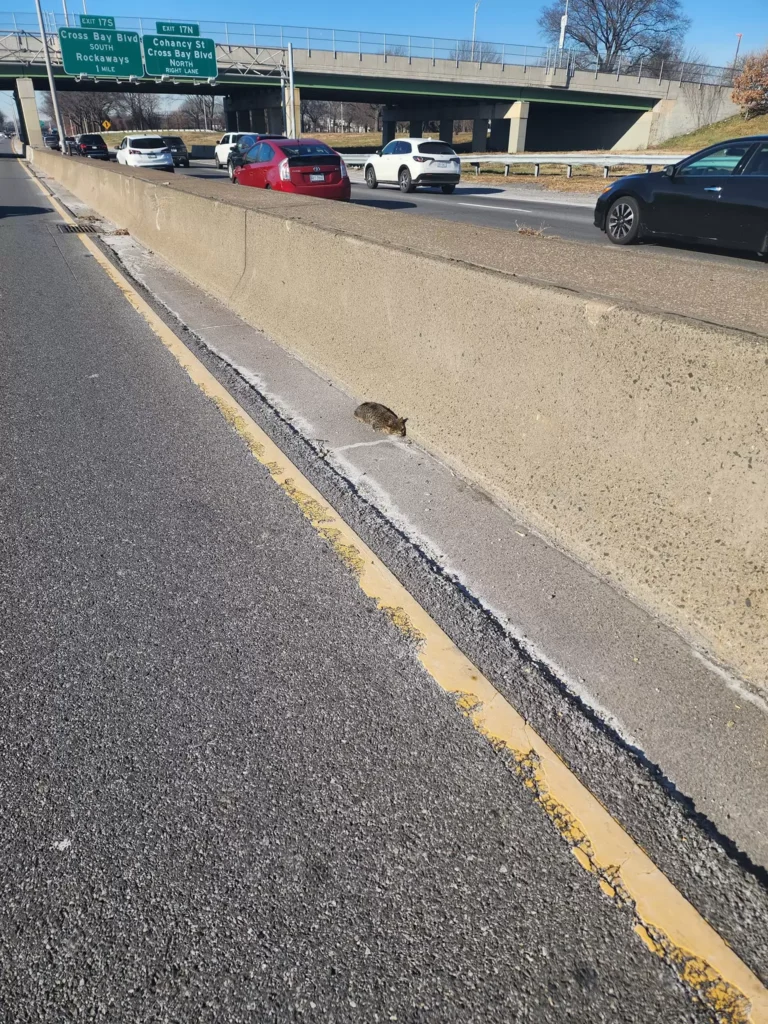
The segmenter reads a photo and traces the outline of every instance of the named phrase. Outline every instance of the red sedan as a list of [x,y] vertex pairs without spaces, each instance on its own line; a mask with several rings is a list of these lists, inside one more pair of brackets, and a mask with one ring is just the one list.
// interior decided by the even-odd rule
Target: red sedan
[[247,154],[243,165],[234,168],[234,181],[242,185],[340,200],[350,200],[351,188],[346,166],[340,156],[322,142],[311,139],[258,141]]

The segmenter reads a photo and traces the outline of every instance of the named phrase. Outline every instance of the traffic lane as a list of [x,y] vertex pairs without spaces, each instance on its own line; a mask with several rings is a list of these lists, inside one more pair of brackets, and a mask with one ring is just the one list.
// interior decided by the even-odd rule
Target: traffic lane
[[456,222],[534,232],[582,241],[603,241],[603,236],[592,224],[593,213],[589,208],[561,205],[541,200],[533,200],[498,198],[486,193],[477,194],[474,190],[460,188],[450,197],[437,192],[423,191],[403,195],[398,189],[383,187],[370,191],[366,186],[352,183],[352,198],[356,204],[380,209],[401,210],[442,217]]
[[[6,259],[0,395],[3,530],[2,544],[4,668],[0,689],[7,728],[0,733],[1,821],[6,868],[0,886],[0,945],[5,1003],[20,1020],[59,1021],[63,1006],[74,1019],[111,1004],[115,1020],[185,1019],[192,1004],[198,1021],[416,1019],[450,1021],[704,1021],[708,1018],[632,931],[632,916],[617,908],[581,868],[528,793],[427,678],[410,643],[359,589],[355,580],[102,272],[76,236],[58,234],[55,213],[0,219],[0,239]],[[46,205],[20,168],[10,163],[5,202],[20,208]]]
[[[601,241],[603,236],[592,224],[592,210],[584,207],[561,207],[541,201],[494,199],[487,195],[491,190],[483,189],[479,196],[476,188],[460,186],[456,193],[450,197],[437,193],[418,191],[404,196],[398,189],[381,186],[375,191],[353,181],[352,186],[352,201],[358,205],[394,211],[407,211],[441,217],[458,222],[514,229],[522,228],[579,240]],[[229,183],[227,170],[218,170],[211,164],[193,161],[190,168],[177,168],[175,172],[202,178],[223,178]]]
[[[514,230],[600,245],[612,248],[605,235],[593,225],[593,207],[571,204],[559,199],[507,198],[501,190],[461,185],[452,196],[444,196],[440,193],[422,190],[404,195],[395,187],[382,186],[370,191],[365,185],[352,181],[352,202],[374,208],[431,215],[457,222]],[[667,241],[653,241],[637,246],[651,258],[656,250],[673,251],[682,258],[718,263],[761,262],[755,254],[717,249]],[[220,177],[228,180],[227,172],[193,160],[191,168],[176,168],[177,173],[206,178]]]

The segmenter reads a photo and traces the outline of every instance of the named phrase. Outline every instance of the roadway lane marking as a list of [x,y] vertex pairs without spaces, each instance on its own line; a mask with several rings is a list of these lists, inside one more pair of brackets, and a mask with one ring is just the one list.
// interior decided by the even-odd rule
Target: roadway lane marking
[[[543,215],[536,211],[513,207],[509,207],[507,208],[497,209],[492,212],[499,212],[508,213],[513,212],[535,217],[540,217]],[[461,202],[461,201],[454,205],[465,206],[477,209],[484,209],[489,210],[490,208],[478,203]]]
[[[594,876],[603,893],[618,906],[630,910],[633,930],[651,951],[673,968],[691,996],[704,1004],[723,1024],[768,1024],[768,990],[553,751],[481,672],[473,665],[398,580],[269,437],[166,324],[88,236],[76,236],[146,322],[200,390],[210,399],[264,467],[356,578],[361,589],[414,645],[419,661],[441,689],[453,699],[456,708],[487,741],[494,751],[504,753],[514,773],[531,793],[584,870]],[[76,222],[23,163],[26,170],[61,217],[68,223]]]

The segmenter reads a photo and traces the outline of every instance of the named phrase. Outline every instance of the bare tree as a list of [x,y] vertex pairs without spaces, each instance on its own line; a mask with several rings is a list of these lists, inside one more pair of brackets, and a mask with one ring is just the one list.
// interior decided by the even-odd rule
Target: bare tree
[[[567,27],[567,40],[573,45],[584,50],[600,63],[611,67],[621,59],[628,63],[634,63],[666,53],[679,52],[690,21],[683,12],[681,0],[570,0]],[[541,31],[552,44],[559,40],[563,3],[556,1],[543,8],[539,20]]]
[[156,130],[160,127],[162,119],[160,108],[160,98],[157,94],[140,92],[126,92],[115,95],[115,109],[122,122],[122,127],[129,130]]
[[301,100],[301,108],[302,130],[315,133],[327,130],[331,118],[329,110],[331,105],[328,101],[318,100]]
[[380,127],[382,105],[362,102],[350,102],[319,100],[301,100],[302,130],[316,133],[336,130],[354,132],[375,130]]
[[385,56],[408,56],[408,50],[404,45],[396,44],[387,44],[382,53]]
[[450,59],[461,61],[473,61],[483,63],[501,63],[501,54],[495,44],[479,40],[460,40],[457,45],[449,54]]
[[[102,122],[113,119],[116,106],[116,93],[60,91],[58,95],[61,112],[65,128],[72,134],[91,132],[97,133],[102,130]],[[41,107],[46,117],[53,118],[53,109],[49,92],[44,92]]]
[[175,112],[183,122],[179,127],[184,127],[209,130],[220,120],[220,101],[216,96],[197,93],[186,96]]

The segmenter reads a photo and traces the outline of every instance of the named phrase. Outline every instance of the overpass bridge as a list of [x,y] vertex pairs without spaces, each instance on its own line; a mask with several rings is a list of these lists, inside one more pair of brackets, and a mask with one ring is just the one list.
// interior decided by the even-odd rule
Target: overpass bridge
[[[579,51],[465,40],[243,23],[200,23],[201,35],[215,39],[219,74],[215,81],[78,79],[64,75],[56,30],[67,23],[67,15],[46,14],[46,30],[59,89],[138,90],[166,93],[205,92],[223,96],[228,130],[278,130],[282,125],[282,91],[289,43],[293,53],[296,97],[382,103],[384,144],[394,136],[396,122],[409,122],[411,134],[420,135],[425,121],[440,121],[440,138],[451,140],[454,120],[474,121],[473,151],[577,148],[616,149],[640,148],[737,112],[731,100],[732,69],[674,61],[632,64],[620,59],[609,65]],[[40,34],[33,15],[0,13],[0,82],[10,79],[18,98],[48,88]],[[116,28],[145,34],[153,31],[156,18],[116,18]],[[31,106],[26,120],[35,120]]]

